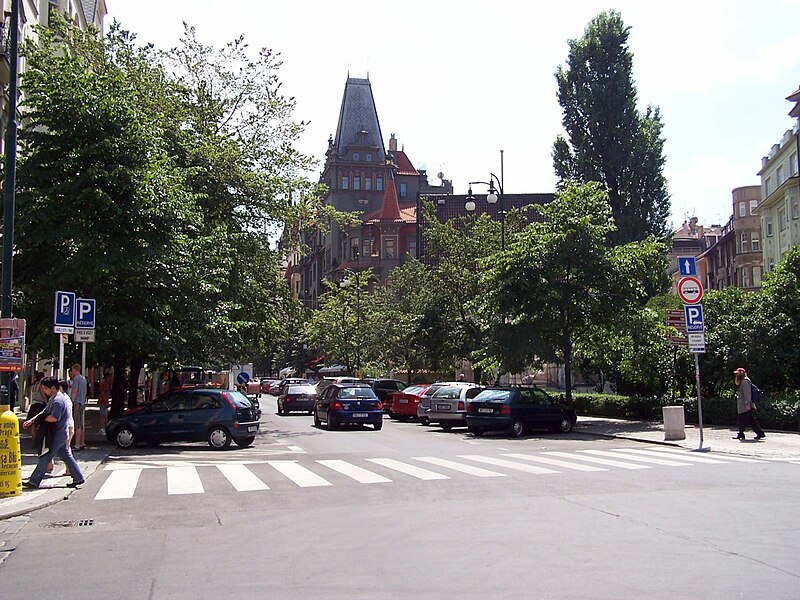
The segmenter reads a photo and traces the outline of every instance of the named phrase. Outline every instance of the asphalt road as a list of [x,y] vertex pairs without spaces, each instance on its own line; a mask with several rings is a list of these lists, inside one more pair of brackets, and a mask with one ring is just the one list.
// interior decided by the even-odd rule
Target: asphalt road
[[800,488],[800,464],[700,454],[621,440],[599,439],[583,435],[535,434],[514,441],[502,435],[474,439],[465,429],[445,432],[413,423],[386,422],[381,432],[359,427],[331,432],[313,427],[310,415],[277,416],[272,398],[262,398],[262,432],[252,448],[215,452],[198,443],[118,452],[67,501],[35,513],[14,539],[14,549],[0,566],[0,597],[12,599],[47,595],[79,599],[318,598],[425,598],[726,599],[745,597],[796,599],[800,596],[800,526],[796,518]]

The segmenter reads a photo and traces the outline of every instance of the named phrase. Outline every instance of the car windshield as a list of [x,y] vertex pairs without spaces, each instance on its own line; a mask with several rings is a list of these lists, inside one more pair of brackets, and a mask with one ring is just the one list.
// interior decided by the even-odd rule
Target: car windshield
[[360,387],[356,388],[341,388],[338,392],[337,397],[341,399],[363,398],[374,399],[377,397],[372,389],[368,387]]
[[437,398],[458,399],[461,395],[462,387],[450,386],[448,387],[444,387],[439,389],[434,393],[434,397]]
[[317,393],[315,388],[311,385],[290,385],[287,390],[287,394],[294,395],[300,395],[304,394],[309,395]]
[[251,408],[252,405],[249,399],[242,392],[236,391],[227,391],[226,393],[229,400],[233,403],[236,408]]
[[508,401],[511,395],[511,391],[507,390],[484,390],[474,398],[474,401],[484,401],[488,402],[495,401]]

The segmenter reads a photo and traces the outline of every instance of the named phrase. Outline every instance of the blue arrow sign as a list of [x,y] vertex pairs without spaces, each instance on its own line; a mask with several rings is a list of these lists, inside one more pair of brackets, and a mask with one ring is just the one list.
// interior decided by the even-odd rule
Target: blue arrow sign
[[685,276],[697,276],[696,262],[695,257],[678,257],[678,263],[679,271],[680,275]]
[[241,385],[248,383],[250,377],[248,373],[243,371],[244,372],[240,372],[237,376],[237,383]]
[[76,313],[75,314],[76,297],[74,292],[55,291],[54,318],[54,326],[59,327],[75,327]]
[[95,310],[96,304],[95,299],[78,298],[76,302],[76,328],[85,329],[95,329]]
[[697,304],[693,305],[684,305],[684,312],[686,324],[686,329],[687,333],[704,333],[704,318],[702,306],[701,304]]

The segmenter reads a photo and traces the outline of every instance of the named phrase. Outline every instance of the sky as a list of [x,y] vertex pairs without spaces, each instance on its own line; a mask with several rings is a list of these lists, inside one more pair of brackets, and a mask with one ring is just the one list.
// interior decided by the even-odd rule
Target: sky
[[640,110],[658,105],[664,125],[666,175],[672,202],[671,225],[676,229],[691,215],[704,224],[725,224],[732,213],[731,189],[758,184],[761,159],[794,123],[788,115],[791,105],[785,98],[800,86],[800,0],[674,0],[667,2],[573,0],[542,4],[512,0],[476,1],[409,0],[392,3],[354,0],[108,0],[107,26],[115,19],[144,42],[165,50],[176,45],[185,23],[196,27],[200,41],[218,47],[242,34],[254,50],[263,46],[281,53],[283,64],[279,72],[283,93],[296,99],[295,121],[310,121],[295,147],[321,162],[311,178],[319,176],[329,136],[335,133],[346,76],[370,78],[385,146],[393,132],[415,166],[426,169],[431,183],[438,183],[437,173],[453,181],[455,193],[465,194],[469,181],[488,181],[491,172],[500,177],[500,151],[504,159],[504,188],[507,193],[554,192],[556,180],[551,159],[552,144],[562,129],[554,72],[567,61],[569,39],[580,38],[590,20],[606,9],[618,10],[631,30],[629,41]]

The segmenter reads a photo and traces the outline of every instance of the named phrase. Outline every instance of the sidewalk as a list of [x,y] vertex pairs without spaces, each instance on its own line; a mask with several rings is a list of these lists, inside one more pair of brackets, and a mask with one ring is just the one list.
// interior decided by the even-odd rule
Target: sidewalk
[[[800,461],[800,433],[766,431],[766,438],[758,442],[753,441],[754,433],[748,432],[748,439],[743,442],[731,438],[737,433],[736,429],[725,427],[704,427],[704,448],[713,453],[724,453],[764,458]],[[699,429],[692,425],[686,425],[686,439],[678,441],[665,441],[662,423],[580,416],[573,433],[599,437],[624,439],[646,443],[667,445],[694,450],[699,449]],[[54,477],[43,480],[43,489],[22,492],[20,496],[0,499],[0,520],[28,513],[68,498],[74,490],[65,486],[71,479],[67,477]],[[94,419],[87,420],[87,448],[74,454],[85,477],[89,477],[96,471],[114,448],[97,431]],[[36,457],[30,449],[30,438],[25,432],[22,437],[23,455],[22,479],[27,479],[36,464]],[[63,464],[56,460],[56,473],[63,473]]]

